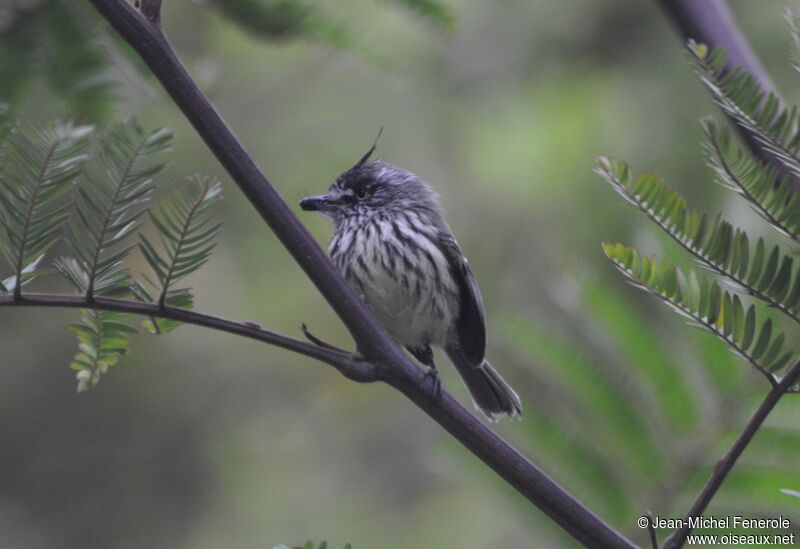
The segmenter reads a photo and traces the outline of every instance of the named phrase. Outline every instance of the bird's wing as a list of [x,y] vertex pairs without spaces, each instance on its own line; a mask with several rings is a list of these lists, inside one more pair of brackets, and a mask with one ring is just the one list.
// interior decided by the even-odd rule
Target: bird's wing
[[477,367],[481,365],[484,358],[486,343],[486,336],[483,305],[481,294],[474,276],[458,244],[450,234],[443,231],[438,235],[444,251],[450,266],[451,272],[457,283],[459,290],[460,311],[455,325],[459,348],[473,365]]

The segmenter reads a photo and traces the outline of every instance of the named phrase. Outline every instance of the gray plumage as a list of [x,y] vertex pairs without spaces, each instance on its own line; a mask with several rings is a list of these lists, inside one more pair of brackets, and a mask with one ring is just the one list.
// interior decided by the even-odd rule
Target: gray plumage
[[333,262],[390,334],[435,374],[431,345],[443,348],[467,387],[477,408],[492,420],[520,416],[522,408],[519,397],[484,358],[486,339],[482,298],[469,265],[444,218],[437,196],[425,182],[410,172],[381,161],[367,161],[372,149],[354,167],[344,173],[331,185],[328,194],[307,198],[300,202],[303,210],[318,211],[333,219],[335,230],[328,249]]

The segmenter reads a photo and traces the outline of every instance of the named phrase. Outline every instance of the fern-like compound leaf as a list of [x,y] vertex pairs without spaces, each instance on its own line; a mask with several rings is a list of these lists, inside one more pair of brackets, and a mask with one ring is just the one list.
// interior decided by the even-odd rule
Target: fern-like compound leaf
[[[88,170],[88,174],[75,189],[75,214],[68,227],[70,256],[59,258],[55,264],[56,268],[82,294],[90,300],[96,295],[116,296],[129,295],[131,291],[130,273],[123,263],[133,246],[124,242],[136,229],[154,187],[153,178],[163,167],[162,155],[169,149],[172,135],[168,130],[159,130],[147,134],[133,121],[114,124],[99,137],[98,152]],[[79,350],[70,366],[76,373],[79,392],[95,385],[111,366],[115,365],[130,348],[130,336],[138,331],[127,324],[128,315],[116,312],[82,309],[81,322],[68,326],[77,335]]]
[[774,166],[767,165],[755,159],[740,147],[733,146],[729,129],[720,126],[711,118],[703,120],[703,127],[706,137],[705,149],[709,163],[716,173],[719,181],[726,187],[736,192],[746,199],[759,215],[780,233],[796,241],[800,241],[800,193],[793,193],[791,186],[778,172]]
[[635,285],[656,296],[695,325],[712,333],[725,342],[733,351],[741,356],[773,384],[780,383],[780,374],[787,366],[797,361],[797,355],[793,350],[785,348],[785,333],[775,331],[771,318],[759,323],[754,304],[745,308],[739,297],[722,289],[716,281],[711,281],[691,270],[688,275],[665,261],[640,255],[637,250],[623,245],[605,243],[603,247],[605,254],[624,275]]
[[797,106],[784,107],[777,96],[762,89],[755,77],[740,67],[726,70],[726,51],[718,48],[710,50],[703,44],[690,43],[689,51],[697,67],[701,79],[723,111],[752,133],[764,147],[769,152],[793,175],[800,177],[800,113]]
[[596,170],[614,189],[630,203],[634,205],[691,254],[704,267],[728,278],[738,289],[759,299],[800,323],[800,267],[795,268],[793,257],[780,251],[777,245],[768,250],[763,238],[759,238],[753,251],[747,234],[718,216],[712,220],[707,213],[689,209],[683,196],[668,187],[661,178],[653,174],[645,174],[635,178],[627,164],[605,157],[600,157]]
[[[130,275],[123,262],[135,244],[125,245],[125,240],[139,227],[139,219],[144,212],[154,185],[153,177],[164,168],[163,156],[171,147],[172,133],[162,128],[146,134],[134,121],[113,124],[101,137],[95,169],[76,190],[76,214],[69,228],[70,250],[76,262],[58,262],[57,267],[82,292],[91,297],[96,294],[115,295],[129,293]],[[86,282],[85,286],[77,286],[74,269],[77,265],[86,274],[77,277]]]
[[170,200],[160,206],[158,214],[150,212],[149,217],[156,230],[161,243],[160,249],[153,244],[152,240],[144,235],[140,235],[140,249],[155,275],[154,287],[159,291],[158,303],[164,307],[171,297],[187,291],[186,289],[174,289],[177,282],[198,269],[206,263],[215,245],[221,226],[214,216],[214,209],[221,199],[221,184],[215,179],[196,176],[180,187],[174,192]]
[[62,225],[69,218],[71,205],[66,198],[69,185],[81,172],[86,161],[89,157],[88,149],[94,128],[87,126],[74,126],[70,124],[57,124],[47,128],[38,128],[17,126],[11,132],[3,149],[3,166],[0,176],[0,224],[4,233],[0,245],[3,254],[13,271],[12,285],[4,283],[5,289],[19,295],[22,286],[43,273],[34,267],[50,247],[60,238]]

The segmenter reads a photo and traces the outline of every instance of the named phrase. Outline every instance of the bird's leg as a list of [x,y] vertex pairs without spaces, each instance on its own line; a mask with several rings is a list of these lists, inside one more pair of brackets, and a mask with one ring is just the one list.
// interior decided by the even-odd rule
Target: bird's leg
[[412,348],[408,347],[409,352],[421,363],[429,368],[423,377],[432,379],[433,387],[433,392],[432,396],[434,400],[438,400],[441,396],[442,391],[441,380],[437,369],[434,362],[433,352],[430,345],[426,345],[425,347],[419,348]]

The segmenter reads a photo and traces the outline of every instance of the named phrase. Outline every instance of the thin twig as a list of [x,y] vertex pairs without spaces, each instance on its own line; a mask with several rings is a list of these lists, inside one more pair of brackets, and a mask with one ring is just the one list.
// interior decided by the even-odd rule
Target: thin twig
[[171,307],[166,305],[161,308],[158,304],[97,296],[90,300],[85,296],[33,293],[25,293],[18,299],[12,294],[0,294],[0,307],[41,307],[88,308],[121,312],[147,316],[151,318],[164,318],[213,329],[249,338],[292,351],[321,361],[334,367],[347,377],[359,382],[371,382],[379,379],[376,366],[350,353],[332,347],[324,348],[314,345],[258,327],[246,322],[237,322],[214,316],[185,309]]
[[673,534],[664,544],[664,549],[674,549],[682,547],[692,530],[689,522],[690,518],[701,516],[742,453],[777,403],[781,398],[800,378],[800,360],[788,372],[778,385],[769,392],[731,448],[717,464],[713,471],[711,476],[684,519],[684,526]]
[[[353,336],[359,350],[375,366],[382,379],[402,393],[441,425],[462,444],[577,540],[591,547],[633,547],[632,543],[599,518],[512,446],[496,434],[445,392],[433,402],[423,372],[400,349],[353,291],[307,230],[268,180],[185,70],[158,26],[148,24],[125,0],[88,0],[141,57],[245,195],[328,302]],[[321,352],[332,352],[315,346]]]
[[657,533],[654,523],[654,519],[650,510],[647,510],[645,515],[647,518],[647,526],[650,538],[651,545],[651,549],[659,549],[659,545]]

